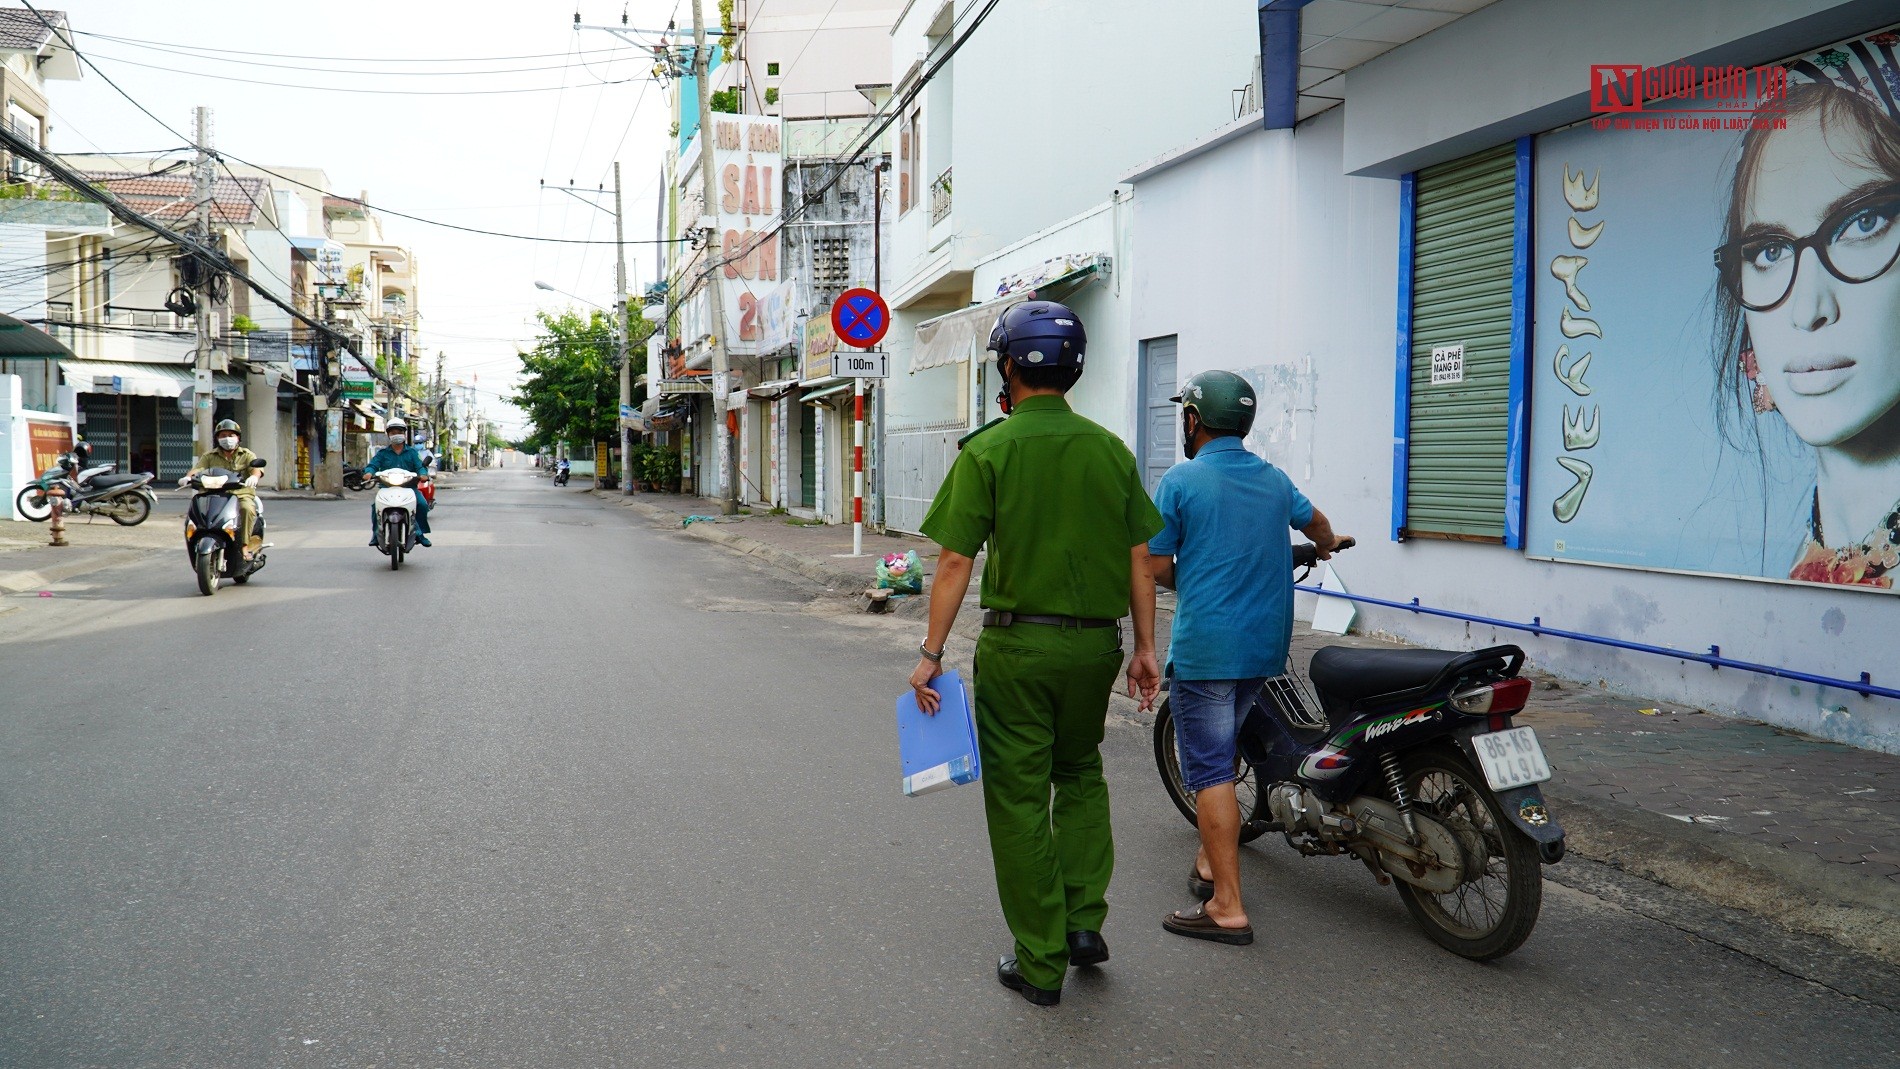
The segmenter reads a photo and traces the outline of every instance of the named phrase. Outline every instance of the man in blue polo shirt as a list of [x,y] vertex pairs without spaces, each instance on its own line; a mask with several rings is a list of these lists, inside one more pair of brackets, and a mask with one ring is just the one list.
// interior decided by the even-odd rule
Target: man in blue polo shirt
[[1155,497],[1166,528],[1148,544],[1155,578],[1179,594],[1169,656],[1173,674],[1172,703],[1183,786],[1196,795],[1201,845],[1189,883],[1200,905],[1165,916],[1163,927],[1178,935],[1237,945],[1252,943],[1253,931],[1241,900],[1238,865],[1240,815],[1235,792],[1238,729],[1266,679],[1284,673],[1291,639],[1293,591],[1290,528],[1301,530],[1325,560],[1341,539],[1284,472],[1249,452],[1242,441],[1254,422],[1257,404],[1252,386],[1230,371],[1209,371],[1195,375],[1173,400],[1183,406],[1183,442],[1187,460],[1167,471]]

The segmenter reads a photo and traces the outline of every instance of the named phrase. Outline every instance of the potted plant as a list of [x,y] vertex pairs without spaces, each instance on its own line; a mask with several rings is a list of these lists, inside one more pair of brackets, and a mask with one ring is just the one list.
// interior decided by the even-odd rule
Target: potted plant
[[652,447],[644,443],[633,443],[629,448],[624,462],[631,486],[637,490],[650,489],[648,472]]
[[652,489],[678,493],[678,484],[680,477],[680,462],[679,455],[676,451],[662,447],[654,447],[647,453],[647,479]]

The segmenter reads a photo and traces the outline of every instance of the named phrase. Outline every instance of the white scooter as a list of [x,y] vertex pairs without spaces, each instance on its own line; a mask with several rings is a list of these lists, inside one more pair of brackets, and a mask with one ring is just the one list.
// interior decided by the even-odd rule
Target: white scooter
[[376,473],[374,477],[380,485],[373,506],[373,515],[379,519],[377,548],[389,557],[392,570],[399,570],[404,556],[417,546],[415,473],[401,469],[386,469]]

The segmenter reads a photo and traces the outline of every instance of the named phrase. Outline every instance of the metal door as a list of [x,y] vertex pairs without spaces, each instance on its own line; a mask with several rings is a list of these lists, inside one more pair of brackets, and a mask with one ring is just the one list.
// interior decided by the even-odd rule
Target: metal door
[[[1417,178],[1411,347],[1411,391],[1405,519],[1405,533],[1500,542],[1505,532],[1510,379],[1512,374],[1515,145],[1508,144],[1419,172]],[[1462,347],[1462,379],[1433,384],[1433,349],[1453,346]]]
[[1162,476],[1175,462],[1177,455],[1177,406],[1170,400],[1177,391],[1177,367],[1178,335],[1142,340],[1140,348],[1141,375],[1139,381],[1137,459],[1141,466],[1144,484],[1150,494],[1154,493]]
[[816,460],[817,438],[815,406],[801,403],[797,405],[799,413],[800,467],[800,506],[812,509],[816,504],[817,482],[818,477]]

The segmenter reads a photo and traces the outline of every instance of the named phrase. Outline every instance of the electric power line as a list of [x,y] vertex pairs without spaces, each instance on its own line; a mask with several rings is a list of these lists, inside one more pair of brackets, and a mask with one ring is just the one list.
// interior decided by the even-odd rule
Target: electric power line
[[[377,62],[398,63],[421,62],[509,62],[520,60],[554,58],[572,54],[572,49],[567,53],[528,54],[492,57],[341,57],[275,53],[244,49],[226,49],[169,42],[156,42],[86,31],[72,30],[77,35],[156,49],[173,51],[188,55],[193,51],[262,56],[278,58],[321,60],[332,59],[342,62]],[[593,53],[621,51],[617,48],[588,50]],[[631,32],[660,32],[659,31],[636,31]]]
[[[358,198],[342,196],[282,174],[233,154],[225,152],[220,155],[292,184],[387,215],[411,220],[433,226],[491,237],[559,244],[592,245],[614,245],[614,241],[602,240],[551,238],[494,231],[438,221],[372,204]],[[625,244],[672,244],[691,239],[683,238],[628,240]]]
[[[304,91],[382,95],[473,96],[526,94],[563,91],[567,86],[550,86],[501,89],[416,90],[309,85],[240,77],[159,65],[95,54],[93,58],[135,67],[218,80]],[[629,84],[636,82],[654,80],[649,76],[643,76],[596,82],[602,86]]]

